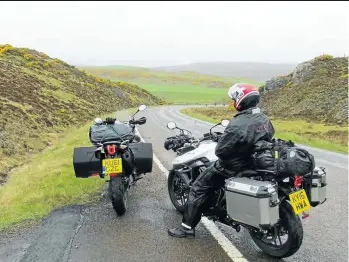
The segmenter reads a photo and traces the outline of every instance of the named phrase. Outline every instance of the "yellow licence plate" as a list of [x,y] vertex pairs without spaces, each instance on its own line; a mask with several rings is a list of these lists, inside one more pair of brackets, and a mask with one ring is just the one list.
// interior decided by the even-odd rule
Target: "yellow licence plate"
[[296,215],[307,210],[311,208],[307,195],[304,189],[302,189],[300,190],[290,194],[289,196],[291,203],[292,206]]
[[114,158],[110,159],[104,159],[102,163],[102,166],[105,167],[105,173],[108,175],[114,173],[122,173],[122,158]]

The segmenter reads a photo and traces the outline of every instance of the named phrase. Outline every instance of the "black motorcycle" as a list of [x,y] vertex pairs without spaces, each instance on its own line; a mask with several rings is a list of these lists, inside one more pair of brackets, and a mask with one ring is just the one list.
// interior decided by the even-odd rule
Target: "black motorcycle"
[[146,105],[141,105],[133,115],[129,121],[121,121],[115,118],[108,118],[104,121],[99,118],[95,118],[95,124],[90,127],[89,134],[89,138],[94,147],[80,147],[74,148],[73,163],[76,177],[81,178],[87,178],[91,176],[98,176],[103,179],[107,176],[111,177],[105,182],[109,182],[109,194],[114,210],[119,216],[124,214],[127,209],[128,195],[128,191],[139,179],[143,178],[142,174],[150,173],[152,170],[153,156],[152,143],[141,142],[140,137],[136,135],[136,125],[142,125],[146,123],[145,116],[135,121],[134,117],[137,113],[146,109]]

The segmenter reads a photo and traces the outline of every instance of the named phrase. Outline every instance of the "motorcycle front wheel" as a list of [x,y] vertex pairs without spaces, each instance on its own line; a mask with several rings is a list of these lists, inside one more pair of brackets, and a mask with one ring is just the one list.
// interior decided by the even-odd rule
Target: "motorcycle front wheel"
[[114,176],[110,177],[109,184],[109,192],[113,208],[117,214],[119,216],[123,215],[126,211],[127,210],[128,192],[126,189],[126,186],[123,181],[121,175],[117,176]]
[[176,172],[172,170],[169,174],[168,179],[168,190],[170,198],[171,201],[175,208],[178,212],[183,213],[184,211],[185,204],[187,200],[190,188],[182,180],[180,176],[178,176]]
[[[273,257],[278,258],[285,258],[291,256],[297,252],[301,245],[303,240],[303,229],[301,221],[298,215],[295,214],[291,205],[285,200],[280,204],[279,214],[281,221],[280,225],[273,228],[269,234],[265,235],[261,235],[259,231],[255,230],[250,230],[249,232],[255,244],[265,253]],[[281,238],[284,237],[287,236],[287,241],[286,239],[284,243]]]

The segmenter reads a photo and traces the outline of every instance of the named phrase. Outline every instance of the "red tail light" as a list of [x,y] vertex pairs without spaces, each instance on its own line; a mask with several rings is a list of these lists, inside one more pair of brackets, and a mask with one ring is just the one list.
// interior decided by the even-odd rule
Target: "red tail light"
[[305,218],[309,217],[309,213],[307,212],[302,212],[302,219],[307,219]]
[[297,188],[301,186],[303,181],[303,177],[301,176],[295,176],[294,181],[294,187],[296,187]]
[[116,145],[107,145],[107,149],[108,155],[114,155],[116,152]]

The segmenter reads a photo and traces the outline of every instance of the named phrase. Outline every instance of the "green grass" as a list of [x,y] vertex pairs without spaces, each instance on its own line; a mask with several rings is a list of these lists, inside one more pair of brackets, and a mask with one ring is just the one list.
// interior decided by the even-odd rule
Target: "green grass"
[[[327,125],[320,123],[312,123],[302,120],[283,120],[271,118],[273,124],[276,131],[275,137],[294,141],[298,143],[333,151],[344,153],[348,153],[348,127],[341,127],[333,125]],[[181,112],[190,116],[212,123],[217,123],[222,119],[231,119],[235,113],[230,111],[226,108],[220,107],[209,107],[207,108],[185,108],[181,110]]]
[[207,103],[218,102],[216,103],[224,102],[226,103],[227,98],[226,89],[218,88],[211,88],[196,86],[187,83],[183,84],[169,84],[153,83],[155,84],[147,83],[146,84],[138,82],[133,83],[136,84],[158,97],[172,103],[194,103]]
[[[97,177],[92,177],[85,179],[75,177],[72,160],[74,147],[91,145],[88,138],[88,132],[91,121],[89,123],[77,129],[72,127],[68,132],[61,134],[51,147],[32,157],[31,162],[14,170],[7,183],[0,187],[0,230],[16,224],[24,220],[35,220],[41,218],[46,215],[55,208],[65,205],[72,204],[79,204],[88,203],[94,201],[98,198],[98,194],[93,194],[100,191],[106,181]],[[125,115],[119,115],[120,118],[126,119]],[[114,117],[115,114],[108,115]]]
[[124,81],[135,84],[148,91],[154,95],[172,103],[199,103],[203,104],[208,103],[227,103],[227,90],[233,83],[240,82],[247,82],[255,84],[258,86],[262,84],[261,82],[244,78],[236,78],[202,74],[194,72],[184,72],[174,73],[139,67],[109,66],[84,67],[83,69],[96,75],[107,77],[114,81]]

